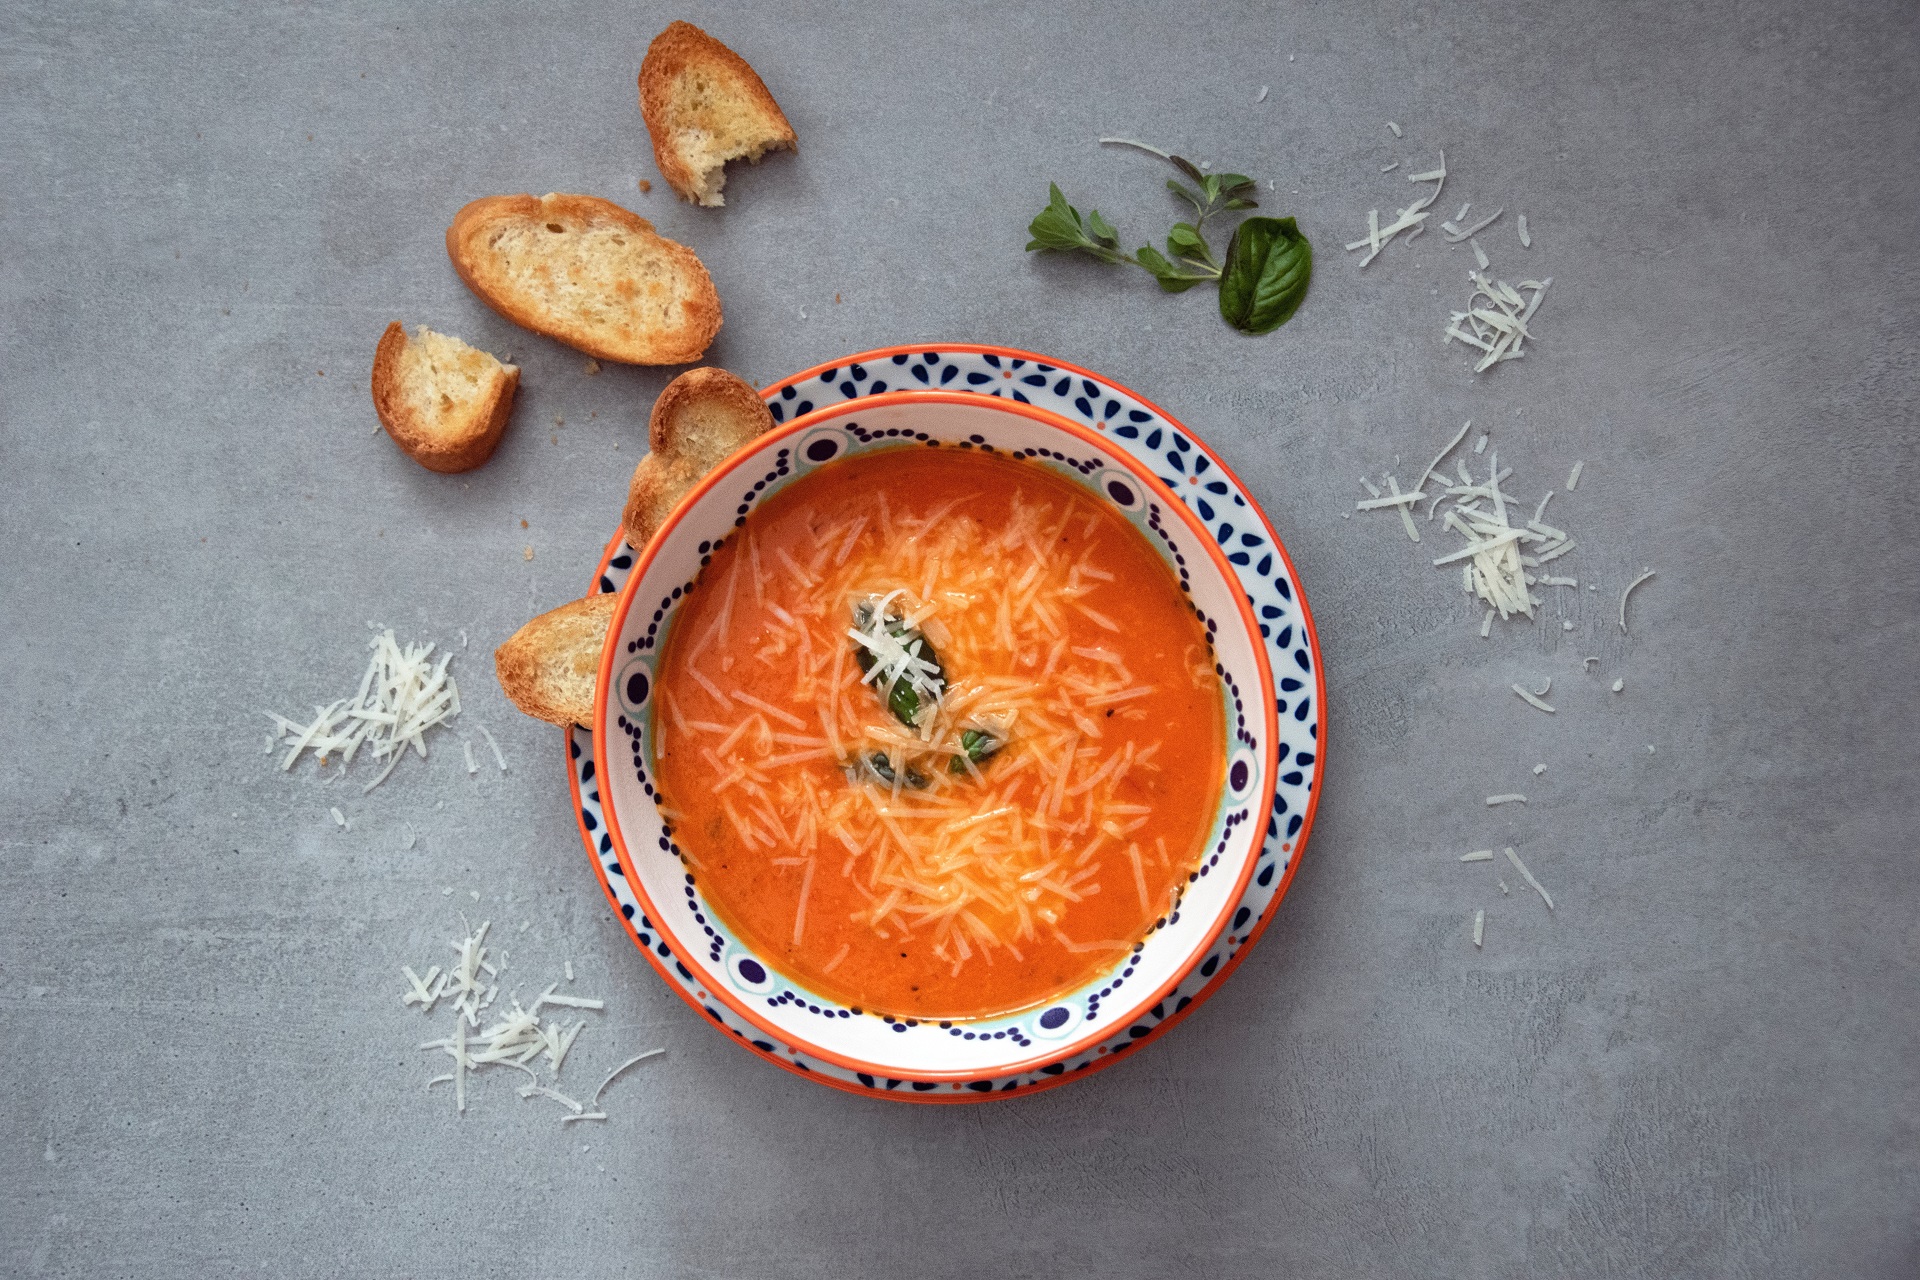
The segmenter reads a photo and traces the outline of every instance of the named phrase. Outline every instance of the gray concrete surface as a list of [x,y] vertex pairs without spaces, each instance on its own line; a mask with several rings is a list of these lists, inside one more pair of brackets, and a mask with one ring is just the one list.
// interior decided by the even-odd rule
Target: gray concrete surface
[[[1920,383],[1920,11],[1908,3],[1065,6],[105,4],[83,0],[0,12],[0,1273],[27,1276],[554,1275],[876,1277],[1896,1277],[1920,1273],[1920,1021],[1916,1017],[1916,508]],[[662,370],[606,369],[487,313],[452,276],[440,240],[451,211],[478,194],[557,188],[621,199],[703,254],[727,307],[713,359],[760,380],[888,341],[1003,340],[1108,371],[1187,419],[1267,502],[1311,592],[1330,678],[1329,778],[1305,865],[1266,939],[1217,1000],[1127,1065],[1043,1097],[956,1111],[886,1105],[818,1089],[738,1052],[663,989],[611,920],[572,829],[556,734],[505,706],[484,655],[529,615],[577,594],[612,528]],[[1143,241],[1173,218],[1153,160],[1092,145],[1108,132],[1148,138],[1276,182],[1269,211],[1296,213],[1319,252],[1313,295],[1291,325],[1260,340],[1225,331],[1204,291],[1172,299],[1119,271],[1020,251],[1051,179]],[[460,1120],[397,999],[399,965],[439,959],[462,909],[493,916],[526,987],[568,960],[607,1004],[567,1074],[589,1084],[626,1050],[670,1050],[611,1092],[612,1121],[588,1133],[490,1079]],[[1385,517],[1342,517],[1362,472],[1413,471],[1468,416],[1487,426],[1523,494],[1586,478],[1550,509],[1581,543],[1566,568],[1599,585],[1483,641],[1454,584]],[[490,726],[512,766],[467,777],[453,735],[374,794],[270,767],[260,713],[332,698],[358,676],[367,620],[458,646],[468,725]],[[673,16],[701,21],[762,68],[803,148],[731,179],[723,212],[677,205],[653,171],[632,82],[646,40]],[[525,366],[516,424],[492,464],[463,480],[424,473],[374,433],[366,376],[375,337],[394,317],[458,332]],[[1508,208],[1486,242],[1500,274],[1555,277],[1527,359],[1476,380],[1437,338],[1469,257],[1433,233],[1361,270],[1340,248],[1443,146],[1453,175],[1439,210]],[[1558,902],[1554,916],[1456,854],[1510,842]],[[1622,637],[1615,593],[1644,564],[1659,569]],[[1559,714],[1540,716],[1504,690],[1551,674]],[[1473,909],[1490,914],[1484,951],[1466,941]]]

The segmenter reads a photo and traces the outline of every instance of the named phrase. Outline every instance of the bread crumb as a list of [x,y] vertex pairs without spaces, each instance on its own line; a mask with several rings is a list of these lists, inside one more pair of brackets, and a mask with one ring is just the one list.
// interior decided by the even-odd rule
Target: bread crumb
[[530,545],[524,548],[524,559],[530,562],[534,560],[534,550]]
[[842,301],[842,297],[840,293],[836,292],[834,299],[835,304],[840,304]]
[[555,428],[564,427],[565,423],[565,420],[563,416],[556,415],[553,420]]
[[527,520],[523,518],[520,522],[521,528],[526,529],[530,526]]
[[640,192],[644,194],[650,193],[652,186],[651,182],[644,178],[640,178],[637,185]]
[[588,376],[596,376],[601,372],[602,367],[599,361],[593,358],[589,358],[585,363],[584,368],[584,373]]

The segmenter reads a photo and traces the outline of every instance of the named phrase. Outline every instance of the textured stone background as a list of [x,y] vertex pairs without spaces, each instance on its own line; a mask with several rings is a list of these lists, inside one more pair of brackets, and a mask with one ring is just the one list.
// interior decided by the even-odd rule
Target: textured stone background
[[[1916,1015],[1917,412],[1920,408],[1920,11],[1909,3],[1162,5],[472,5],[104,4],[87,1],[0,11],[0,692],[0,1272],[10,1275],[1271,1276],[1912,1276],[1920,1266],[1920,1019]],[[1325,650],[1332,720],[1320,823],[1276,924],[1221,996],[1131,1063],[1030,1100],[935,1111],[845,1097],[773,1070],[729,1045],[663,989],[611,920],[571,825],[557,734],[505,706],[484,655],[527,617],[585,588],[668,370],[606,369],[492,316],[452,276],[440,240],[452,211],[478,194],[553,188],[623,200],[704,256],[728,314],[712,358],[760,381],[889,341],[1000,340],[1107,371],[1170,408],[1220,449],[1264,500],[1301,569]],[[1143,241],[1174,214],[1150,158],[1093,145],[1102,133],[1139,135],[1277,182],[1268,212],[1296,213],[1320,255],[1312,296],[1293,324],[1256,340],[1223,329],[1207,292],[1162,298],[1144,277],[1020,252],[1050,178]],[[567,959],[610,1006],[576,1048],[576,1082],[641,1046],[670,1050],[612,1091],[613,1121],[584,1133],[490,1078],[458,1120],[397,994],[399,965],[438,958],[462,907],[494,917],[526,985]],[[1526,495],[1586,475],[1551,511],[1581,542],[1567,569],[1601,584],[1483,641],[1454,582],[1384,516],[1342,517],[1363,471],[1410,476],[1465,417],[1485,425]],[[458,646],[468,725],[491,727],[513,767],[466,776],[454,734],[372,795],[271,769],[259,713],[333,698],[358,676],[367,620]],[[653,171],[632,80],[647,40],[673,16],[698,20],[756,63],[798,128],[803,151],[731,177],[723,212],[676,204]],[[491,464],[464,480],[426,474],[375,433],[365,377],[375,337],[394,317],[459,333],[525,366],[514,429]],[[1432,233],[1361,271],[1339,248],[1443,146],[1453,175],[1440,206],[1510,210],[1484,238],[1500,274],[1554,276],[1529,357],[1476,380],[1437,338],[1469,257]],[[1456,854],[1513,842],[1557,897],[1554,917]],[[1540,716],[1504,690],[1551,674],[1559,714]],[[1630,639],[1612,621],[1618,588],[1647,564]],[[1489,910],[1486,950],[1466,943],[1473,909]],[[1481,797],[1512,789],[1532,803],[1489,812]]]

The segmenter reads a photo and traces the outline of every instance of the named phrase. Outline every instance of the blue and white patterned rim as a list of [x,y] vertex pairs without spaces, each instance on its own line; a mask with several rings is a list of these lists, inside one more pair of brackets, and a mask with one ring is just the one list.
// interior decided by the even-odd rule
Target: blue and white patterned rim
[[[1222,936],[1202,961],[1158,1004],[1099,1044],[1065,1060],[1006,1078],[965,1082],[885,1078],[845,1069],[775,1039],[706,994],[704,981],[679,961],[648,921],[614,854],[601,803],[591,732],[577,727],[569,731],[571,766],[582,838],[594,858],[595,870],[635,942],[683,996],[747,1046],[781,1065],[851,1091],[929,1101],[975,1100],[1045,1087],[1106,1065],[1148,1039],[1212,992],[1263,927],[1309,830],[1325,709],[1320,704],[1308,619],[1300,589],[1264,518],[1237,481],[1189,438],[1192,434],[1128,392],[1089,373],[1003,350],[929,349],[875,353],[787,380],[764,392],[776,421],[787,421],[822,407],[891,390],[938,389],[1008,397],[1088,424],[1141,461],[1207,523],[1248,595],[1266,642],[1274,676],[1281,734],[1272,817],[1250,881]],[[595,590],[614,593],[624,584],[636,560],[624,540],[615,546]]]

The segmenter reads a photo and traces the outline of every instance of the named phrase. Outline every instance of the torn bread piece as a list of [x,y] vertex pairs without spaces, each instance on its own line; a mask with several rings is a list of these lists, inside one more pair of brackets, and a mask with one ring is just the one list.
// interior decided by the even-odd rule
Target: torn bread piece
[[558,340],[600,360],[649,365],[690,363],[701,358],[723,322],[720,302],[707,271],[691,249],[658,235],[648,221],[613,203],[591,196],[554,194],[538,197],[524,194],[481,198],[460,209],[446,235],[448,254],[459,277],[490,307],[522,326]]
[[455,338],[421,326],[410,339],[400,321],[389,324],[377,346],[371,374],[371,393],[379,420],[400,449],[429,470],[456,474],[477,468],[489,459],[504,434],[519,380],[519,369]]
[[742,158],[755,163],[769,150],[796,150],[796,136],[791,125],[752,66],[726,46],[689,22],[675,21],[653,40],[644,58],[638,80],[641,111],[652,140],[658,169],[682,199],[709,207],[722,205],[726,162]]
[[496,671],[500,686],[514,704],[529,716],[559,725],[592,726],[595,691],[603,644],[619,596],[608,592],[576,600],[532,619],[495,651]]
[[654,404],[649,421],[650,452],[634,471],[622,520],[628,542],[637,550],[645,548],[677,503],[714,467],[736,450],[772,428],[773,419],[757,392],[726,370],[708,367],[689,370],[669,383]]

